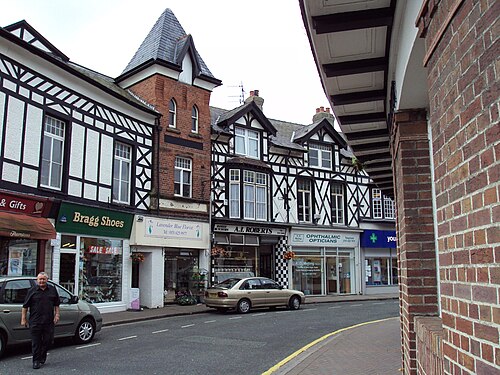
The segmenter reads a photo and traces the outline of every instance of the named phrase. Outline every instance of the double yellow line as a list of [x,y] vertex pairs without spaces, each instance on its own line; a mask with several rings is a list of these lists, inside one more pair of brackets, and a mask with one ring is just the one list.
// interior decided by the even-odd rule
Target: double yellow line
[[370,324],[381,322],[393,319],[398,319],[398,317],[393,317],[371,321],[361,323],[351,326],[343,328],[325,335],[317,339],[298,350],[275,365],[268,370],[261,374],[264,375],[268,375],[272,374],[280,368],[299,355],[315,345],[321,342],[330,337],[345,331],[363,326]]

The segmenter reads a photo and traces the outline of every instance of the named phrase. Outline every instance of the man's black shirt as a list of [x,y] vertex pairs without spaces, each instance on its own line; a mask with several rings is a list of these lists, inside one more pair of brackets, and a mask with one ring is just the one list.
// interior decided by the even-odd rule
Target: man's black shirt
[[37,285],[33,287],[29,290],[23,305],[23,308],[29,308],[29,322],[30,326],[41,324],[49,324],[53,323],[54,315],[54,307],[59,306],[60,302],[57,290],[51,285],[48,284],[44,291]]

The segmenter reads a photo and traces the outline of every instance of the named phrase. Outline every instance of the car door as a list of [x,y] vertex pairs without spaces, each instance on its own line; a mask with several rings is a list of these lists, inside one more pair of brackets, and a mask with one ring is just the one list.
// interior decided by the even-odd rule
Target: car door
[[252,307],[256,307],[265,305],[266,299],[265,291],[261,289],[261,284],[259,279],[247,279],[242,285],[240,289],[243,296],[250,299]]
[[78,304],[71,303],[72,301],[72,294],[67,291],[57,284],[50,282],[48,283],[55,287],[59,295],[60,303],[60,318],[59,322],[55,325],[55,337],[67,336],[71,336],[75,333],[77,325],[79,321],[79,311]]
[[288,298],[285,291],[279,286],[279,284],[272,280],[263,278],[261,281],[262,287],[265,292],[266,299],[265,304],[268,306],[283,306],[287,304]]
[[21,314],[22,306],[29,290],[32,286],[30,279],[14,279],[6,281],[4,286],[1,291],[0,300],[1,309],[0,312],[0,318],[4,326],[8,330],[11,342],[31,340],[29,328],[21,326]]

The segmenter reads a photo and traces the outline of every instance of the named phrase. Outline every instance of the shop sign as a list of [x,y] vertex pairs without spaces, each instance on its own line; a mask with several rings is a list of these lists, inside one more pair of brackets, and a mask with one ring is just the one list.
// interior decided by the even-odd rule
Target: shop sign
[[121,212],[66,203],[62,203],[60,209],[56,223],[56,231],[63,233],[86,234],[94,236],[101,236],[119,238],[129,238],[132,226],[134,216],[130,214]]
[[93,246],[88,246],[87,251],[88,253],[95,254],[109,254],[116,255],[121,254],[122,247],[118,247],[100,246],[96,246],[92,245]]
[[256,234],[283,236],[286,234],[286,230],[283,228],[261,227],[249,226],[241,226],[229,225],[215,224],[214,229],[215,232],[237,233],[246,234]]
[[293,232],[291,240],[292,244],[300,245],[323,246],[333,245],[334,246],[357,247],[359,241],[358,240],[359,236],[358,233],[346,233],[324,232],[311,232],[307,233],[303,232]]
[[361,247],[378,248],[396,248],[397,240],[395,231],[368,230],[365,230],[361,236]]
[[145,237],[172,238],[183,240],[191,240],[202,241],[202,225],[199,223],[170,220],[151,218],[147,218],[144,220],[145,224]]
[[6,211],[8,212],[24,214],[32,216],[40,216],[47,217],[50,210],[51,202],[47,199],[35,199],[29,198],[22,196],[18,196],[0,192],[0,211]]

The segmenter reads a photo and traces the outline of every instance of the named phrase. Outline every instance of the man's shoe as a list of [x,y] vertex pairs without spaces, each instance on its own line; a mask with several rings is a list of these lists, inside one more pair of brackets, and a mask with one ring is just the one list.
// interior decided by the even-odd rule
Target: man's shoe
[[46,360],[41,360],[40,363],[42,365],[44,365]]
[[40,369],[41,365],[40,366],[40,362],[36,361],[34,362],[33,363],[33,369]]

